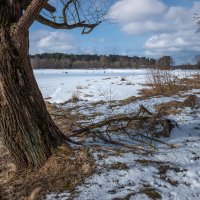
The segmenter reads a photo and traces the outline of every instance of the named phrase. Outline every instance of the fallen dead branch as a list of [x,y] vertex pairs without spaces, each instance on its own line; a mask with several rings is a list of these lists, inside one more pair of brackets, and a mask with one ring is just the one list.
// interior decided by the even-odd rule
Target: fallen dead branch
[[134,113],[127,115],[116,115],[96,123],[93,123],[89,125],[73,131],[73,133],[69,136],[74,137],[79,137],[83,138],[85,136],[86,139],[91,138],[95,141],[100,140],[106,143],[112,144],[125,147],[133,150],[147,152],[155,150],[155,143],[161,143],[172,147],[172,146],[158,139],[160,137],[169,137],[170,133],[174,126],[174,124],[170,119],[163,118],[158,115],[153,114],[149,111],[144,106],[140,106],[138,113]]

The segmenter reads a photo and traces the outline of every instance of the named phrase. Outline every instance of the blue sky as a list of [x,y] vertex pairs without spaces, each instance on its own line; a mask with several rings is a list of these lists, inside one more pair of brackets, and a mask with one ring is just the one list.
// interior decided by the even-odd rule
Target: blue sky
[[200,13],[200,0],[119,0],[115,0],[110,11],[110,15],[115,19],[115,23],[103,23],[88,35],[81,35],[81,30],[79,29],[69,31],[65,30],[59,31],[45,26],[38,23],[33,24],[30,30],[30,50],[31,54],[47,52],[57,52],[83,54],[117,54],[133,56],[135,55],[140,56],[153,57],[157,58],[164,55],[172,55],[175,59],[177,64],[183,62],[194,62],[194,56],[200,54],[200,33],[196,33],[197,26],[193,19],[194,13]]

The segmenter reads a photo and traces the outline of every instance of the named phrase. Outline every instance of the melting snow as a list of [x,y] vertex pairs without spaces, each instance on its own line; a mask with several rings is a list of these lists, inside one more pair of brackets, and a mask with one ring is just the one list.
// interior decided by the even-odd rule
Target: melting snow
[[[96,161],[97,171],[80,186],[76,188],[76,192],[72,195],[67,191],[60,194],[48,194],[45,200],[52,200],[56,199],[63,200],[72,198],[78,200],[117,200],[128,199],[132,200],[151,199],[149,195],[144,192],[144,188],[152,188],[165,200],[200,200],[200,109],[184,108],[180,114],[168,116],[168,118],[175,120],[178,124],[178,127],[174,128],[171,134],[170,138],[161,139],[170,144],[175,144],[177,148],[170,148],[160,144],[157,146],[158,150],[152,155],[139,155],[129,151],[122,151],[106,148],[101,151],[92,147],[91,152]],[[141,83],[145,83],[146,70],[103,70],[99,71],[89,70],[61,70],[57,71],[53,70],[36,70],[35,74],[44,97],[51,97],[51,102],[59,102],[64,101],[70,98],[74,91],[79,90],[82,99],[86,93],[94,95],[88,99],[93,101],[103,99],[98,93],[99,87],[105,89],[111,85],[115,86],[118,97],[117,99],[121,99],[136,95],[141,87]],[[155,105],[174,100],[182,101],[185,99],[177,96],[170,97],[156,97],[132,103],[124,106],[115,107],[115,113],[134,112],[138,109],[140,105],[143,105],[151,111],[155,112]],[[107,104],[104,104],[100,107],[93,107],[90,103],[84,101],[79,103],[81,107],[80,112],[87,114],[91,112],[100,112],[107,116],[109,115],[110,111]],[[122,163],[127,167],[120,169],[113,168],[112,164]],[[125,77],[129,82],[133,82],[134,85],[127,85],[121,82],[121,77]],[[188,91],[186,94],[192,94],[195,91]],[[81,85],[82,90],[78,86]],[[195,90],[196,93],[200,90]],[[74,105],[67,105],[72,107]]]

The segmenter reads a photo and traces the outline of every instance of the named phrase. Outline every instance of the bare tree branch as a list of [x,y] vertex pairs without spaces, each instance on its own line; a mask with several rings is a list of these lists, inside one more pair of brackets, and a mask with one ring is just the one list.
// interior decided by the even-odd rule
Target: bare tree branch
[[[66,30],[77,28],[82,28],[82,34],[87,34],[94,30],[95,27],[99,25],[103,21],[105,21],[105,17],[108,12],[109,6],[106,6],[109,1],[101,0],[102,1],[92,0],[87,1],[81,0],[57,0],[57,10],[55,6],[48,3],[48,0],[22,0],[21,3],[22,9],[25,11],[18,23],[16,31],[20,33],[20,32],[28,30],[28,29],[36,19],[40,23],[51,27],[57,29],[68,29]],[[41,12],[42,8],[44,10]],[[61,13],[58,12],[61,11]]]
[[76,28],[84,28],[84,33],[86,34],[85,30],[86,30],[87,27],[90,31],[92,28],[92,30],[99,24],[87,24],[83,21],[79,23],[77,23],[70,25],[63,23],[62,24],[56,23],[47,19],[40,15],[35,19],[39,22],[43,24],[51,27],[55,29],[68,29],[68,30]]
[[[148,152],[156,149],[156,146],[152,143],[160,143],[169,146],[171,149],[175,146],[164,142],[157,138],[161,137],[169,137],[172,130],[175,126],[174,122],[168,119],[161,117],[159,113],[153,114],[143,106],[140,106],[140,110],[136,113],[126,114],[114,115],[103,120],[98,122],[92,123],[92,120],[87,126],[81,127],[81,123],[79,126],[82,128],[74,130],[70,137],[75,137],[86,138],[90,138],[96,141],[99,139],[107,143],[119,145],[128,148],[136,150]],[[84,142],[84,139],[81,141]]]
[[45,9],[50,12],[53,13],[56,11],[56,8],[48,3],[45,3],[44,9]]
[[197,31],[198,32],[200,32],[200,14],[195,13],[194,15],[194,19],[197,23],[198,28]]
[[[105,17],[108,13],[109,7],[110,7],[109,2],[111,2],[110,0],[108,1],[102,0],[96,1],[98,0],[90,0],[86,1],[82,0],[57,0],[57,7],[55,15],[52,13],[45,12],[40,13],[36,19],[38,22],[56,29],[67,29],[82,28],[82,34],[87,34],[94,30],[94,28],[98,26],[102,21],[105,21]],[[46,11],[50,11],[45,6]]]

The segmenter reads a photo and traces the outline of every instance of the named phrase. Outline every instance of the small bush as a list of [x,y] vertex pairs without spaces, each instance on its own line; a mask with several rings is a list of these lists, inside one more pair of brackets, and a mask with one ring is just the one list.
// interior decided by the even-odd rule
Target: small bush
[[76,102],[80,101],[79,95],[77,93],[73,93],[71,99],[72,104],[73,103],[78,103]]
[[181,85],[180,80],[177,76],[173,74],[172,70],[168,69],[163,70],[161,69],[151,69],[149,75],[148,73],[147,82],[149,83],[145,84],[148,86],[148,89],[145,89],[140,92],[146,96],[162,95],[169,96],[175,94],[180,91],[185,90],[186,88],[185,86]]

